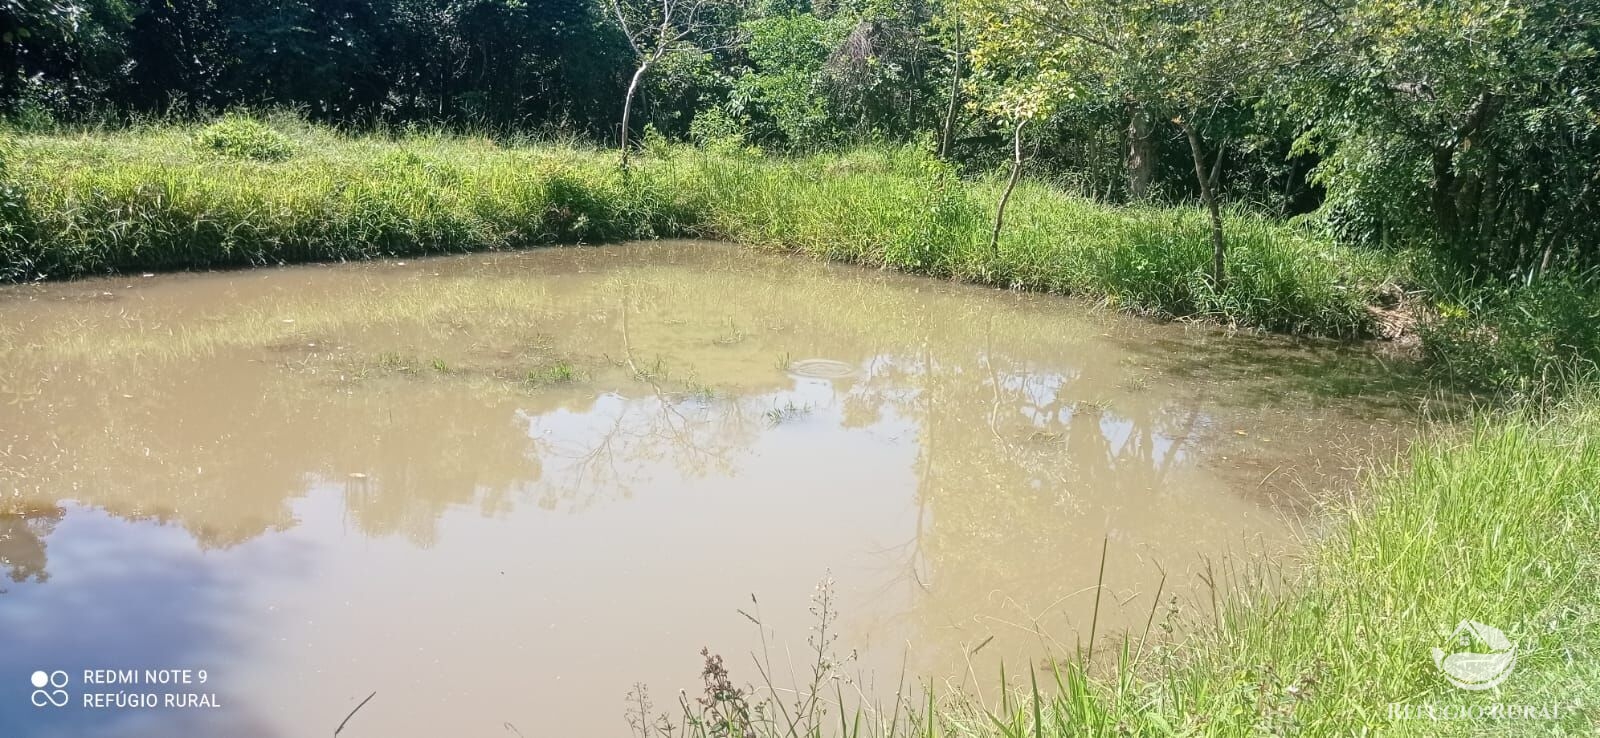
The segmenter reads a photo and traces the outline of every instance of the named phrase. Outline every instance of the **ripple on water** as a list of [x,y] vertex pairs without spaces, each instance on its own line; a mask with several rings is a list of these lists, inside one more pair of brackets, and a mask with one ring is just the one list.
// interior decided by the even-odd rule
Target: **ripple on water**
[[818,359],[805,359],[791,362],[788,368],[791,374],[804,377],[826,379],[837,379],[847,377],[856,373],[856,367],[841,361],[816,358]]

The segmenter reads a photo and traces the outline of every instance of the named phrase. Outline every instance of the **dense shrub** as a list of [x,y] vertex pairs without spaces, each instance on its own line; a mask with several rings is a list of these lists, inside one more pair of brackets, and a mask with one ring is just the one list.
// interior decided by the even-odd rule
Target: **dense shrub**
[[202,128],[196,137],[196,143],[204,150],[233,158],[272,162],[285,160],[293,154],[293,145],[288,137],[259,121],[247,117],[231,116]]
[[1452,380],[1488,389],[1532,396],[1590,374],[1600,354],[1600,288],[1591,277],[1561,276],[1523,285],[1479,289],[1460,298],[1440,301],[1437,317],[1423,326],[1423,343],[1434,371]]

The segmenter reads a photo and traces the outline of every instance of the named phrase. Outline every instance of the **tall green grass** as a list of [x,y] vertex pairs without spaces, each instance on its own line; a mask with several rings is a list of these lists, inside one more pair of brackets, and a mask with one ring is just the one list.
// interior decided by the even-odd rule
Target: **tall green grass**
[[643,238],[684,232],[671,196],[659,191],[659,181],[625,183],[591,152],[565,148],[504,149],[488,141],[433,137],[401,139],[353,139],[305,126],[289,132],[295,153],[278,162],[222,153],[193,130],[177,128],[73,136],[19,137],[12,141],[6,176],[20,204],[7,211],[12,236],[0,248],[0,276],[15,279],[70,277],[124,271],[222,267],[529,247],[549,243]]
[[[1326,539],[1315,543],[1307,577],[1281,595],[1248,596],[1249,588],[1234,593],[1219,629],[1188,652],[1192,659],[1152,692],[1157,712],[1213,735],[1247,735],[1253,732],[1346,735],[1381,729],[1417,736],[1488,729],[1489,725],[1390,724],[1388,704],[1486,705],[1493,702],[1560,705],[1567,718],[1557,723],[1498,725],[1511,734],[1587,734],[1599,725],[1600,669],[1600,502],[1600,404],[1583,395],[1549,416],[1529,411],[1483,420],[1461,435],[1447,435],[1417,449],[1405,465],[1371,481],[1368,500],[1352,508]],[[1428,656],[1430,646],[1447,646],[1444,635],[1465,618],[1500,626],[1520,648],[1516,672],[1497,692],[1465,692],[1445,684]],[[1138,722],[1138,710],[1125,710],[1122,719]]]
[[1361,336],[1369,330],[1365,307],[1384,276],[1384,264],[1301,230],[1239,211],[1229,216],[1231,280],[1220,293],[1204,279],[1209,252],[1205,218],[1190,208],[1111,208],[1039,183],[1021,186],[996,253],[987,246],[998,181],[961,181],[949,168],[912,148],[869,149],[805,159],[768,159],[746,154],[654,145],[627,176],[616,170],[611,153],[562,143],[501,144],[490,140],[436,135],[350,137],[287,119],[264,123],[235,117],[207,127],[159,126],[124,131],[12,136],[6,142],[0,279],[21,280],[139,271],[341,260],[659,237],[708,236],[932,275],[1025,289],[1077,294],[1128,309],[1170,316],[1205,317],[1252,327],[1335,336]]
[[710,212],[719,235],[741,241],[793,249],[820,256],[1014,288],[1084,295],[1127,309],[1171,316],[1203,316],[1271,330],[1335,336],[1361,336],[1370,328],[1367,307],[1389,268],[1381,257],[1341,247],[1300,229],[1238,210],[1227,218],[1231,281],[1218,293],[1205,277],[1210,262],[1209,225],[1201,211],[1187,208],[1109,207],[1040,183],[1023,183],[1016,192],[996,251],[988,248],[993,212],[1004,184],[997,179],[963,182],[942,164],[907,150],[861,150],[846,154],[773,162],[743,159],[701,159],[700,175],[710,184]]
[[1423,344],[1431,372],[1453,383],[1478,387],[1513,397],[1536,398],[1567,386],[1580,385],[1595,374],[1596,362],[1600,360],[1600,284],[1595,273],[1551,275],[1529,284],[1477,285],[1463,289],[1466,279],[1434,288],[1436,316],[1422,325]]

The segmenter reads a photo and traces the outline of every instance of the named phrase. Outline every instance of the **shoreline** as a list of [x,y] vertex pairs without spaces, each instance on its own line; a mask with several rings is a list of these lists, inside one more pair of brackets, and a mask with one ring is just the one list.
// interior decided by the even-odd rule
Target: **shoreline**
[[[296,132],[296,154],[276,163],[225,159],[188,148],[186,129],[11,140],[3,180],[22,196],[5,214],[0,270],[7,276],[70,277],[284,263],[320,263],[692,236],[981,285],[1073,296],[1134,313],[1206,321],[1304,338],[1363,339],[1380,332],[1371,310],[1409,276],[1400,258],[1344,248],[1307,230],[1238,211],[1229,214],[1231,280],[1220,294],[1201,278],[1210,255],[1204,216],[1198,208],[1109,207],[1032,182],[1018,188],[999,251],[991,254],[985,237],[997,181],[963,180],[909,149],[871,150],[793,160],[765,160],[678,148],[641,156],[632,175],[616,174],[608,153],[549,146],[511,149],[469,139],[368,140],[309,128]],[[1576,340],[1529,359],[1518,346],[1545,346],[1545,335],[1513,321],[1520,304],[1510,297],[1421,338],[1428,360],[1454,371],[1459,361],[1548,405],[1483,411],[1462,431],[1420,442],[1405,465],[1372,475],[1281,593],[1238,584],[1227,591],[1217,628],[1131,659],[1126,652],[1111,677],[1069,662],[1053,675],[1058,695],[1033,694],[998,714],[956,700],[923,714],[938,733],[1089,735],[1347,734],[1362,727],[1432,735],[1435,721],[1402,719],[1419,699],[1448,713],[1494,704],[1559,705],[1560,730],[1592,730],[1600,721],[1600,608],[1591,595],[1600,584],[1600,516],[1592,492],[1600,483],[1600,403],[1579,377],[1558,381],[1531,370],[1589,350]],[[1518,671],[1498,693],[1456,690],[1443,680],[1426,654],[1444,642],[1437,631],[1467,619],[1502,627],[1522,649]],[[1555,298],[1589,299],[1577,287]]]

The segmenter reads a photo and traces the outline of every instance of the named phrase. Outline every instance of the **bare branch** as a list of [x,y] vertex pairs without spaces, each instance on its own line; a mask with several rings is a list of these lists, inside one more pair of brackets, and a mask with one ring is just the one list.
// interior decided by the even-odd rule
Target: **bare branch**
[[620,28],[627,41],[636,54],[642,56],[644,53],[638,44],[633,32],[630,28],[622,8],[621,0],[611,0],[610,4]]

